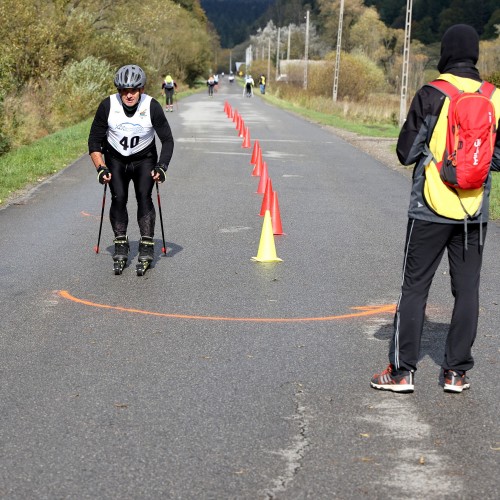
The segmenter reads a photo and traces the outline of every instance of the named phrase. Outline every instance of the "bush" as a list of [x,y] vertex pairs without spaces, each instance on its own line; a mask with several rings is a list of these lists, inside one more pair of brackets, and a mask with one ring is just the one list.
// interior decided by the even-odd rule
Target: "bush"
[[264,74],[266,77],[266,81],[269,82],[272,77],[273,81],[275,76],[276,67],[271,66],[270,69],[271,75],[268,75],[268,65],[267,61],[261,60],[254,60],[249,70],[252,75],[254,80],[257,85],[260,74]]
[[44,87],[36,87],[33,85],[28,85],[18,92],[12,93],[5,97],[2,107],[2,121],[1,125],[2,133],[7,139],[9,146],[14,149],[19,146],[28,144],[52,132],[48,118],[50,114],[50,97],[47,93]]
[[[346,99],[358,102],[364,100],[372,93],[384,90],[385,80],[383,70],[367,57],[363,54],[341,53],[338,88],[338,99]],[[333,75],[332,77],[332,87],[333,85]]]
[[[376,64],[363,54],[342,53],[340,59],[339,77],[337,93],[338,100],[346,100],[358,102],[365,100],[371,93],[383,91],[385,84],[384,72]],[[318,96],[329,97],[333,95],[334,70],[334,60],[328,60],[320,62],[314,61],[309,64],[308,69],[308,91],[313,94]]]
[[496,71],[486,76],[484,79],[489,82],[493,84],[498,87],[500,87],[500,71]]
[[11,149],[11,145],[10,141],[6,135],[0,130],[0,155],[1,155],[7,152]]
[[116,91],[113,84],[114,72],[108,63],[93,57],[88,57],[82,61],[70,63],[62,72],[59,81],[44,80],[37,84],[26,85],[21,91],[8,93],[1,103],[0,124],[0,154],[32,142],[65,127],[75,124],[92,115],[103,98]]
[[109,62],[90,56],[79,62],[74,62],[66,66],[62,72],[59,80],[53,84],[53,111],[51,119],[55,128],[67,126],[78,122],[86,118],[95,111],[102,99],[116,91],[113,84],[114,72]]

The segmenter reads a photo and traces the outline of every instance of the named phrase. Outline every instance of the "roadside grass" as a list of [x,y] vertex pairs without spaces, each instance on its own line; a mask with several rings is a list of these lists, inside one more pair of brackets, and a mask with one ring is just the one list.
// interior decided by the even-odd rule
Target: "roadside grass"
[[364,123],[361,121],[348,119],[336,113],[319,111],[285,100],[279,98],[268,93],[261,96],[271,103],[281,108],[295,113],[317,123],[324,125],[342,129],[362,135],[373,137],[397,137],[399,132],[399,127],[392,124],[384,123]]
[[[0,206],[7,203],[21,191],[35,185],[66,167],[87,152],[87,143],[92,117],[87,120],[40,139],[29,145],[21,147],[0,157]],[[389,124],[372,124],[349,120],[335,114],[314,110],[285,101],[269,94],[264,94],[265,99],[278,106],[291,111],[317,123],[354,132],[363,135],[377,137],[397,137],[399,127]],[[490,200],[490,219],[500,219],[500,172],[494,172]],[[200,88],[179,92],[175,97],[179,100],[194,93],[200,92],[204,88]],[[164,100],[163,95],[156,95],[159,102],[163,104]]]
[[54,133],[36,141],[29,145],[22,146],[12,151],[0,156],[0,206],[7,202],[9,198],[16,195],[21,189],[25,189],[42,181],[49,176],[61,170],[73,162],[87,151],[88,135],[92,119],[85,120],[85,121]]
[[500,172],[492,172],[492,186],[490,196],[490,217],[492,220],[496,220],[500,219]]

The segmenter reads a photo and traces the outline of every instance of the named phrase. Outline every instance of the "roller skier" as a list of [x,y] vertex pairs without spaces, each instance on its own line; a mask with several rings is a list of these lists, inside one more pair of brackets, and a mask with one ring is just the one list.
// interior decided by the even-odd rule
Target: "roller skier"
[[[174,150],[174,142],[170,127],[160,103],[144,92],[147,77],[141,67],[134,65],[127,65],[120,68],[115,75],[114,82],[118,92],[103,100],[97,110],[90,131],[88,143],[90,156],[97,172],[98,181],[102,184],[109,184],[111,195],[110,220],[114,235],[114,250],[113,257],[115,274],[120,274],[127,263],[130,249],[127,231],[129,221],[127,208],[129,183],[133,182],[137,203],[137,218],[140,234],[138,262],[136,269],[138,275],[143,275],[146,270],[154,259],[154,233],[156,214],[152,198],[152,192],[154,185],[165,181],[166,173]],[[158,158],[155,142],[155,132],[161,142],[161,150]]]

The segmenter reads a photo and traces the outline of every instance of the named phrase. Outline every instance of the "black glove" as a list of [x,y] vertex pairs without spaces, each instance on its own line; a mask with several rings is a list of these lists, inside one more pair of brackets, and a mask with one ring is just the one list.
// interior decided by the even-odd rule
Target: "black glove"
[[97,170],[97,177],[100,184],[104,184],[108,182],[110,181],[104,179],[104,177],[108,177],[111,173],[109,169],[105,166],[99,166]]
[[153,175],[159,175],[157,182],[162,183],[165,181],[166,177],[166,173],[168,168],[166,164],[162,163],[158,163],[155,167],[152,172],[153,172]]

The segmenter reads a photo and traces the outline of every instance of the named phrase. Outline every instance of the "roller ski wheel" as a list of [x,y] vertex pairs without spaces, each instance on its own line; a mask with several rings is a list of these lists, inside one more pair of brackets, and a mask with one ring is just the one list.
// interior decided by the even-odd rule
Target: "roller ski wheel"
[[144,260],[146,261],[139,261],[136,266],[136,270],[137,276],[144,276],[144,275],[149,267],[150,267],[150,261]]
[[127,262],[130,248],[129,245],[128,238],[125,234],[125,236],[117,236],[114,240],[114,247],[115,245],[113,256],[114,263],[113,267],[115,275],[120,275]]
[[118,259],[120,260],[115,260],[113,266],[114,274],[117,275],[121,275],[125,266],[126,266],[127,260],[123,259]]
[[139,245],[139,250],[138,263],[136,266],[136,271],[138,276],[143,276],[150,265],[154,258],[154,242],[152,237],[148,237],[142,236]]

